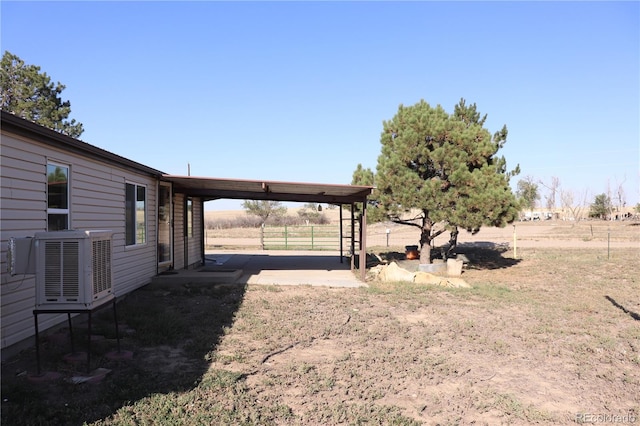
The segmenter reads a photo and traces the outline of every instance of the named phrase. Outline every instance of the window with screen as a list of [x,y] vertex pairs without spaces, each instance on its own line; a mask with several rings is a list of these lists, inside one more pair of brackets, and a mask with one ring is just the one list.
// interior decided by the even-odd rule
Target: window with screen
[[64,230],[69,229],[69,216],[70,212],[69,205],[69,166],[60,164],[48,163],[47,166],[47,227],[48,231]]
[[144,244],[147,242],[146,217],[146,187],[144,186],[131,183],[126,183],[125,228],[125,236],[126,246]]

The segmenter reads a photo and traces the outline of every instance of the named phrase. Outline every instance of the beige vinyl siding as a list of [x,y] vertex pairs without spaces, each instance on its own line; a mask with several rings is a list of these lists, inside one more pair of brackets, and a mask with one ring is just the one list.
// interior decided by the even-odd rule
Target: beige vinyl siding
[[185,199],[184,194],[175,194],[173,199],[174,217],[174,250],[173,254],[174,260],[174,269],[181,269],[185,268],[185,228],[186,224],[185,205]]
[[[2,325],[1,329],[2,333],[2,349],[22,341],[33,336],[35,332],[34,327],[33,313],[35,296],[35,276],[28,276],[23,279],[19,276],[14,277],[14,279],[2,285]],[[47,315],[40,318],[39,324],[43,329],[59,323],[66,319],[64,315]]]
[[[2,273],[0,277],[0,309],[2,317],[1,328],[1,347],[3,348],[32,336],[34,332],[33,316],[32,311],[35,304],[35,275],[19,275],[10,277],[6,254],[8,241],[12,237],[32,236],[36,232],[45,230],[47,225],[46,216],[46,168],[41,155],[31,152],[29,144],[3,135],[0,165],[0,204],[2,208],[0,219],[0,241],[1,247],[0,266]],[[50,316],[49,326],[57,321]]]
[[[46,163],[51,162],[68,165],[70,169],[70,228],[75,229],[108,229],[114,231],[113,240],[114,290],[117,296],[123,295],[149,282],[156,272],[156,196],[157,182],[154,177],[102,162],[3,132],[0,175],[0,201],[2,205],[1,230],[1,268],[2,349],[34,335],[33,312],[35,301],[35,277],[31,275],[9,276],[6,253],[9,238],[33,236],[35,232],[47,231],[47,190]],[[144,245],[125,247],[125,182],[134,182],[147,188],[146,212],[147,241]],[[43,315],[38,318],[42,330],[66,320],[66,315]]]
[[[32,153],[25,149],[27,145],[13,144],[3,137],[2,141],[0,171],[0,198],[2,209],[1,226],[3,242],[14,236],[21,236],[21,231],[42,230],[46,225],[46,215],[41,214],[46,211],[46,170],[42,163],[42,156]],[[3,256],[3,272],[5,259]]]
[[188,252],[188,265],[193,266],[197,264],[201,264],[203,260],[201,250],[201,238],[203,238],[201,226],[203,218],[202,205],[199,198],[192,198],[193,202],[192,206],[193,210],[193,235],[187,238]]

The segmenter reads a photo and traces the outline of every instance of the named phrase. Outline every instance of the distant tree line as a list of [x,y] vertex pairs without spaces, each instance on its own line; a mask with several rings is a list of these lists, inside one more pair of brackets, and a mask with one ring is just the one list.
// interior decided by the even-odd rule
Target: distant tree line
[[[242,203],[245,215],[230,219],[209,219],[205,221],[205,229],[255,228],[260,226],[309,225],[325,225],[331,223],[328,217],[322,210],[321,204],[312,203],[308,203],[298,210],[296,215],[287,215],[288,209],[279,202],[275,201],[255,200],[247,200]],[[331,208],[331,206],[327,206],[324,208]]]
[[[609,188],[606,192],[595,195],[591,200],[586,190],[580,198],[572,191],[563,189],[558,177],[552,177],[549,183],[528,176],[518,181],[516,194],[523,209],[533,212],[534,209],[541,208],[553,213],[559,209],[564,210],[568,219],[578,221],[585,217],[596,219],[611,219],[628,217],[630,212],[625,212],[627,205],[623,184],[624,180],[616,185],[613,189]],[[540,185],[548,190],[544,206],[537,203],[541,198],[541,190]],[[636,214],[640,212],[640,202],[634,208]]]

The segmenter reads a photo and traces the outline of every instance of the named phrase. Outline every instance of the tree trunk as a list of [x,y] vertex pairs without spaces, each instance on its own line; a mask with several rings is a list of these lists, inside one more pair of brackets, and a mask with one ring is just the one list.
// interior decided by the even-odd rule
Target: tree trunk
[[420,264],[431,264],[431,235],[433,224],[426,216],[423,218],[422,229],[420,241]]
[[454,227],[450,234],[449,246],[446,253],[448,258],[453,256],[455,253],[457,246],[457,239],[459,231],[457,227],[458,226]]

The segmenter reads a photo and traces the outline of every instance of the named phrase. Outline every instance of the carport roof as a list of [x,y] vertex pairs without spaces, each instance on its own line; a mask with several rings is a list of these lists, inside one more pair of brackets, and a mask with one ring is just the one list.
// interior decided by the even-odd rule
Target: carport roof
[[349,204],[357,202],[365,202],[367,197],[372,192],[373,186],[343,185],[315,183],[273,181],[261,180],[226,179],[218,178],[185,176],[164,174],[162,179],[173,183],[174,189],[194,197],[201,197],[206,201],[220,199],[242,199],[299,202],[312,202],[332,204]]

